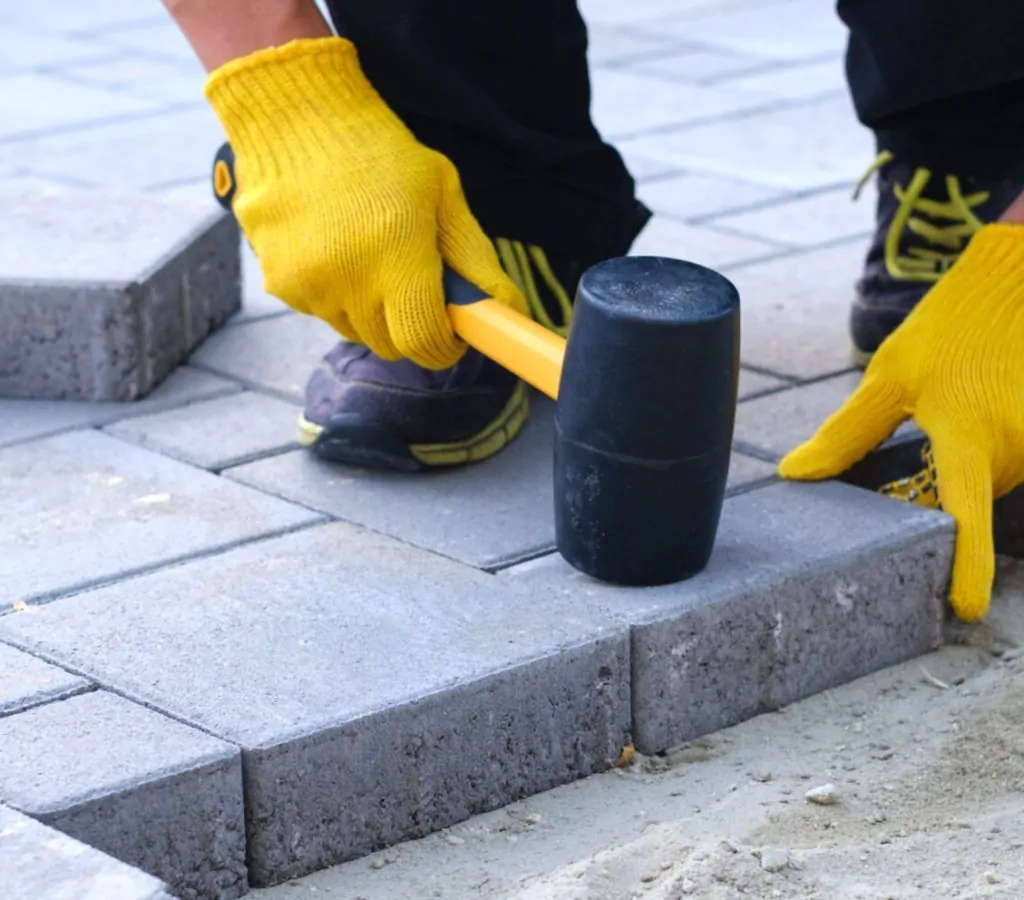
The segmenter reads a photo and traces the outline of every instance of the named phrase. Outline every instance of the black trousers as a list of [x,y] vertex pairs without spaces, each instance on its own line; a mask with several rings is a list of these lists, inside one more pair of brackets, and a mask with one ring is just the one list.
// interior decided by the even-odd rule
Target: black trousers
[[[326,0],[336,30],[356,43],[366,73],[388,103],[424,143],[446,154],[458,167],[471,208],[489,234],[526,241],[589,261],[624,254],[651,214],[634,196],[635,183],[616,150],[603,141],[591,120],[586,26],[573,0]],[[847,73],[854,115],[875,132],[880,149],[891,149],[909,162],[959,174],[985,176],[1024,172],[1024,0],[838,0],[835,11],[848,28]]]

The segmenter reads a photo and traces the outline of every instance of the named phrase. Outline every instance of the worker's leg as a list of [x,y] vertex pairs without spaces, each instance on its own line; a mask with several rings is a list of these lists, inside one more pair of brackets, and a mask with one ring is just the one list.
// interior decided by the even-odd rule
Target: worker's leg
[[[524,288],[536,318],[559,331],[566,329],[577,279],[584,268],[607,257],[625,254],[650,214],[634,197],[634,183],[617,152],[602,141],[591,121],[586,29],[573,0],[327,0],[335,29],[356,44],[365,72],[384,98],[423,142],[452,158],[460,173],[470,207],[497,245],[506,270]],[[452,371],[430,373],[407,362],[386,363],[362,348],[342,344],[330,352],[308,384],[302,438],[323,456],[346,462],[402,467],[459,463],[492,455],[516,434],[526,415],[525,389],[516,378],[472,350]]]
[[996,218],[1024,187],[1024,5],[1016,0],[838,0],[838,14],[851,30],[845,65],[857,118],[875,132],[879,154],[879,187],[877,227],[850,319],[857,360],[863,363],[958,256],[980,224]]

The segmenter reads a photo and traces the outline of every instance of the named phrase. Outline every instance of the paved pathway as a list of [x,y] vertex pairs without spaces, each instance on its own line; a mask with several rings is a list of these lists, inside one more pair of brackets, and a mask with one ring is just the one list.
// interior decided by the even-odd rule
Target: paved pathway
[[[160,876],[186,896],[229,897],[429,832],[478,812],[609,766],[628,740],[650,753],[927,649],[938,641],[942,589],[953,535],[946,519],[844,485],[773,485],[773,462],[831,411],[855,382],[845,337],[847,309],[872,222],[872,200],[851,203],[851,187],[872,157],[872,140],[855,120],[842,77],[843,30],[830,5],[816,0],[588,0],[582,6],[591,25],[595,119],[625,153],[656,216],[633,251],[684,257],[718,268],[736,282],[743,299],[743,371],[730,490],[717,550],[708,572],[683,586],[640,594],[612,590],[571,575],[551,552],[550,405],[537,400],[533,420],[516,445],[483,466],[419,479],[374,476],[318,464],[292,443],[303,383],[333,336],[261,292],[254,262],[245,255],[244,306],[150,397],[134,404],[0,400],[0,774],[0,801]],[[206,198],[210,157],[222,134],[201,96],[202,71],[156,0],[41,0],[0,9],[0,188],[138,190],[141,196]]]

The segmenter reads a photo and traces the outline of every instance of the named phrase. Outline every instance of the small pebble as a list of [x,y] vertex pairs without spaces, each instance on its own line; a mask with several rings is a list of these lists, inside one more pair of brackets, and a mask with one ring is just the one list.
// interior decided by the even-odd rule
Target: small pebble
[[386,864],[384,859],[380,858],[375,858],[377,859],[372,860],[370,864],[371,869],[378,870],[382,869]]
[[459,836],[451,834],[446,834],[444,837],[445,841],[451,845],[457,846],[462,845],[466,843],[465,839]]
[[808,790],[805,795],[805,799],[812,803],[819,805],[834,805],[839,803],[840,797],[839,793],[834,784],[829,783]]
[[680,892],[682,894],[692,894],[696,891],[697,887],[696,883],[692,879],[686,878],[682,880],[679,886]]
[[767,771],[763,772],[755,773],[754,778],[757,782],[764,783],[770,782],[773,777],[772,773]]
[[774,848],[765,848],[760,853],[760,858],[761,868],[765,871],[771,873],[777,873],[788,867],[790,862],[789,854],[785,850]]
[[665,860],[661,862],[660,866],[663,871],[666,871],[672,868],[674,864],[672,860]]
[[653,874],[648,874],[641,875],[641,881],[644,883],[651,883],[655,880],[657,876]]
[[985,875],[985,880],[990,884],[996,884],[1000,882],[1000,878],[996,874],[992,872],[987,872]]
[[542,820],[542,815],[535,813],[524,815],[521,821],[528,825],[534,825],[539,824]]

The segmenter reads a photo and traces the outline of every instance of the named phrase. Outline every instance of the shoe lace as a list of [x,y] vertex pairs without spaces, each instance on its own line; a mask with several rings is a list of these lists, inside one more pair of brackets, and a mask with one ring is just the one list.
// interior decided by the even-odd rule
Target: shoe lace
[[[503,268],[525,296],[532,316],[537,322],[555,333],[565,337],[568,332],[573,309],[568,293],[555,274],[545,253],[542,248],[503,238],[496,238],[495,243]],[[546,285],[561,314],[561,322],[557,323],[552,319],[538,289],[538,280]]]
[[[944,177],[949,200],[939,201],[921,196],[933,175],[928,168],[918,167],[906,187],[896,183],[894,192],[899,204],[885,239],[884,252],[885,263],[889,274],[902,280],[935,281],[952,266],[970,239],[984,224],[974,213],[972,209],[988,201],[989,192],[979,191],[965,195],[961,189],[959,177],[951,175]],[[882,151],[876,157],[857,184],[853,194],[854,201],[872,175],[895,158],[891,151]],[[904,230],[908,230],[932,246],[910,246],[905,253],[900,253],[900,238]],[[953,224],[941,225],[929,220],[945,220]],[[916,212],[928,218],[914,217]]]

